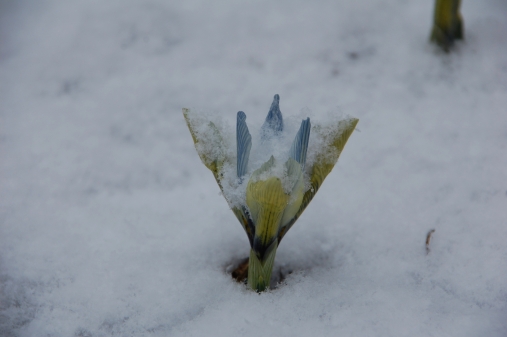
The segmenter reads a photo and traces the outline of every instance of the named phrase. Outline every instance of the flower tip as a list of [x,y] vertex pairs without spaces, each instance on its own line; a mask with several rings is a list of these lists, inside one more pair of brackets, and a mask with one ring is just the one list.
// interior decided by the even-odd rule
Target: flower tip
[[279,110],[279,106],[280,96],[277,94],[275,94],[273,100],[270,110],[270,112],[280,111]]
[[265,121],[262,127],[262,139],[268,139],[274,135],[278,135],[283,129],[283,118],[280,110],[279,103],[279,95],[275,93],[274,98]]
[[242,111],[238,111],[237,115],[237,119],[240,120],[246,120],[246,114]]

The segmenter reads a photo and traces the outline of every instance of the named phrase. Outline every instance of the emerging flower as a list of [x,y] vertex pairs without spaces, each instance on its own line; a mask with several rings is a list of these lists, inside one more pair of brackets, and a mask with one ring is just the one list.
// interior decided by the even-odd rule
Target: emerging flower
[[[246,114],[240,110],[237,114],[236,135],[236,152],[232,150],[231,137],[224,137],[228,132],[201,116],[195,115],[188,109],[182,109],[198,153],[204,164],[211,170],[232,210],[245,230],[251,246],[248,274],[248,286],[257,291],[262,291],[269,287],[276,251],[281,240],[302,213],[336,163],[342,150],[358,121],[354,118],[337,120],[324,126],[311,126],[310,119],[303,120],[290,146],[286,146],[283,118],[279,106],[279,96],[275,95],[270,109],[259,135],[257,150],[251,155],[252,137],[246,124]],[[312,144],[309,143],[312,130]]]

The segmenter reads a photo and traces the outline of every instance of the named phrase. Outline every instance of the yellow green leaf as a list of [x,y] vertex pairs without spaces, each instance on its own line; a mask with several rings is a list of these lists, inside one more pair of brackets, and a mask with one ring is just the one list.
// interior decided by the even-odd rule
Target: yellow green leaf
[[[355,128],[359,120],[355,118],[350,118],[339,121],[337,125],[332,126],[333,130],[330,134],[323,135],[325,142],[328,146],[323,146],[319,151],[314,162],[313,166],[309,169],[310,173],[310,182],[311,188],[305,192],[300,208],[295,215],[280,231],[278,238],[279,242],[303,212],[315,195],[322,184],[324,180],[331,171],[336,163],[344,147]],[[315,125],[312,129],[312,133],[321,133],[321,127]]]

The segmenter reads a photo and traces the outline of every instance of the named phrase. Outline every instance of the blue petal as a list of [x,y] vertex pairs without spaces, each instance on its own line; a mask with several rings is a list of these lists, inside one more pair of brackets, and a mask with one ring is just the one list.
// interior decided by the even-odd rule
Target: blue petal
[[242,110],[237,113],[237,173],[238,177],[242,177],[247,171],[249,157],[251,146],[251,136],[249,132],[248,128],[246,124],[246,115]]
[[263,139],[268,138],[273,135],[279,135],[283,130],[283,118],[279,106],[279,98],[280,100],[278,93],[274,97],[272,104],[265,121],[261,129],[261,135]]
[[300,128],[294,140],[289,153],[290,157],[297,161],[301,166],[303,170],[306,162],[306,157],[308,146],[311,127],[310,119],[308,118],[302,121]]

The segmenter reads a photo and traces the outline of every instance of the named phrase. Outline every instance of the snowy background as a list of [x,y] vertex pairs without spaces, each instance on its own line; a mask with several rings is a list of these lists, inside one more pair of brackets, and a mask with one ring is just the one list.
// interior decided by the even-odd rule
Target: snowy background
[[[428,43],[434,1],[373,0],[369,1],[269,1],[53,0],[31,1],[1,0],[0,5],[0,337],[8,336],[405,336],[507,336],[507,2],[503,0],[464,0],[462,6],[466,40],[446,55]],[[277,253],[275,270],[288,276],[275,290],[259,295],[236,283],[227,272],[250,252],[247,236],[221,196],[211,173],[200,162],[181,112],[182,106],[212,112],[234,124],[237,110],[246,111],[249,123],[262,123],[275,93],[281,94],[281,111],[286,117],[310,108],[312,120],[325,121],[328,111],[338,111],[361,119],[336,166],[308,208],[283,241]],[[428,255],[425,249],[426,233],[435,228]]]

